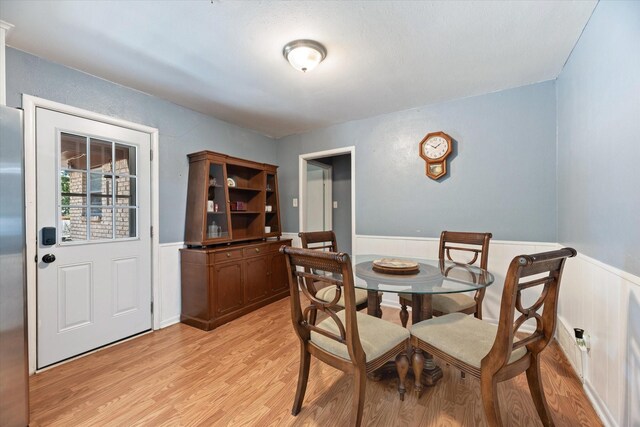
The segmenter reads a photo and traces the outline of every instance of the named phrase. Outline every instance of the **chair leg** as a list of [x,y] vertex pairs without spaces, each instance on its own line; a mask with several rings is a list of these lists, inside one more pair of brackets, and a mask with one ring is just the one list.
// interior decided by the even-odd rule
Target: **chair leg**
[[296,415],[300,412],[304,398],[306,390],[310,368],[311,355],[306,349],[304,343],[301,346],[300,362],[298,380],[297,388],[294,403],[292,410],[292,415]]
[[532,360],[530,366],[527,370],[526,373],[529,389],[537,411],[544,426],[555,426],[549,410],[544,393],[540,369],[540,353],[531,355]]
[[496,427],[502,427],[503,425],[501,417],[497,393],[497,382],[492,373],[481,373],[480,384],[481,382],[481,393],[486,419],[489,426]]
[[366,374],[365,369],[356,369],[354,373],[354,392],[352,396],[352,409],[350,426],[358,427],[362,424],[363,409],[365,400]]
[[415,348],[412,358],[412,368],[414,375],[415,380],[414,387],[415,391],[417,392],[418,398],[420,397],[423,389],[422,380],[421,378],[425,363],[425,359],[422,350],[418,348]]
[[401,401],[404,401],[404,396],[406,391],[405,384],[406,377],[409,369],[409,360],[405,352],[397,355],[395,360],[397,372],[398,373],[399,381],[398,389]]
[[406,304],[402,302],[402,298],[401,301],[401,310],[399,314],[400,319],[403,327],[407,327],[408,320],[409,316],[408,314],[407,305]]

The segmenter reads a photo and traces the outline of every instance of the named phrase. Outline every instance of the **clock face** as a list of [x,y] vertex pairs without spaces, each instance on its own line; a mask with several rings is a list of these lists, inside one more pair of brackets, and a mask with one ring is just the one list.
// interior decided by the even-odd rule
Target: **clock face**
[[436,159],[440,158],[447,153],[449,146],[448,141],[444,138],[440,136],[435,136],[430,138],[424,143],[423,148],[423,153],[427,158],[432,159]]

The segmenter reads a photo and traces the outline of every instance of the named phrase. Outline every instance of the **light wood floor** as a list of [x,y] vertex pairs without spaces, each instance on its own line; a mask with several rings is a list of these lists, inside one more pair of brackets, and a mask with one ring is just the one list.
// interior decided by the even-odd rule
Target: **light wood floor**
[[[348,424],[352,385],[351,377],[313,359],[307,393],[301,413],[295,418],[290,413],[296,385],[299,353],[298,344],[290,323],[288,299],[284,299],[211,332],[206,332],[179,324],[101,351],[33,376],[31,380],[31,426],[159,426],[163,425],[244,426],[343,426]],[[363,425],[380,426],[486,426],[482,410],[478,381],[468,376],[462,380],[459,371],[442,365],[445,377],[435,388],[427,388],[419,400],[411,391],[401,403],[396,392],[396,380],[368,381]],[[543,367],[544,384],[555,423],[559,426],[597,426],[601,424],[564,356],[555,342],[545,351]],[[528,392],[525,375],[499,385],[503,420],[507,426],[541,426]],[[385,309],[384,318],[398,322],[398,310]]]

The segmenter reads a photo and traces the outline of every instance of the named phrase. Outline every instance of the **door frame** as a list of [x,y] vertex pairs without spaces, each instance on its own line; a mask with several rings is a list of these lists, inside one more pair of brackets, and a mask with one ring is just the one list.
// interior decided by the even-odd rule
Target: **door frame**
[[152,314],[152,330],[160,329],[161,311],[161,293],[159,287],[159,155],[159,133],[158,129],[82,109],[29,95],[22,94],[22,107],[24,111],[24,129],[25,193],[26,255],[27,304],[28,327],[29,365],[29,374],[36,372],[37,338],[37,264],[29,261],[35,259],[37,251],[37,224],[36,220],[37,204],[36,177],[36,109],[40,107],[58,112],[146,133],[150,135],[151,162],[150,167],[151,204],[150,209],[152,233],[151,240],[151,299],[154,308]]
[[[333,197],[332,195],[333,173],[333,167],[314,160],[307,160],[307,166],[310,164],[323,170],[323,185],[325,186],[325,190],[323,194],[325,210],[324,208],[325,222],[325,227],[328,223],[328,229],[331,230],[333,225],[332,210]],[[305,194],[308,193],[308,175],[305,180]],[[308,219],[308,211],[306,216],[303,211],[303,216],[305,219],[305,228],[307,228],[306,220]],[[327,191],[326,186],[328,182],[330,184]],[[325,178],[328,173],[329,179]]]
[[352,253],[357,253],[356,246],[356,187],[355,183],[356,179],[355,160],[355,146],[348,146],[339,148],[310,153],[299,155],[299,225],[298,227],[300,232],[305,231],[303,227],[304,221],[304,209],[307,167],[307,162],[311,160],[345,154],[351,154],[351,242]]

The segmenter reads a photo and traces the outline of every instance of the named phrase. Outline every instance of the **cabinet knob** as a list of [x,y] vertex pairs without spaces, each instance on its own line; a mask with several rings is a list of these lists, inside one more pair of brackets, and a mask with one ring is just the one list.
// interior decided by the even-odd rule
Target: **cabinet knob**
[[227,257],[231,257],[231,253],[229,252],[227,252],[226,255]]
[[255,248],[256,253],[259,253],[260,252],[260,248]]

